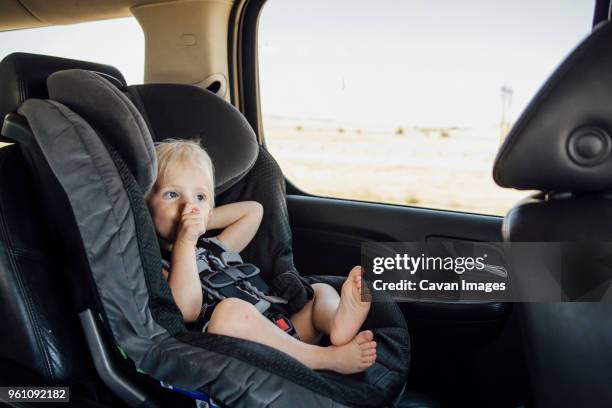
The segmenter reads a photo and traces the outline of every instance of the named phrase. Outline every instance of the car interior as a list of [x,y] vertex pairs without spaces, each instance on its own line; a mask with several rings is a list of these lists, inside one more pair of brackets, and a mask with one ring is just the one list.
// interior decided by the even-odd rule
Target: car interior
[[216,203],[256,199],[266,208],[261,228],[241,257],[260,266],[266,280],[292,269],[309,282],[326,282],[339,289],[349,269],[360,262],[362,242],[418,242],[434,246],[442,239],[458,242],[584,242],[590,251],[610,236],[604,221],[612,215],[608,207],[612,142],[612,108],[606,106],[612,92],[610,0],[597,0],[593,6],[593,32],[559,65],[520,116],[499,151],[491,177],[502,187],[539,192],[516,204],[505,217],[318,196],[307,193],[286,179],[266,144],[261,114],[257,51],[258,20],[266,0],[209,1],[155,0],[52,1],[13,0],[0,3],[0,32],[134,16],[146,37],[144,84],[127,84],[123,74],[105,61],[89,61],[23,52],[9,54],[0,63],[0,110],[3,120],[0,158],[0,294],[0,386],[69,386],[71,405],[89,407],[140,406],[362,406],[417,407],[460,406],[504,407],[611,406],[610,367],[612,360],[610,307],[604,302],[519,303],[491,301],[374,302],[364,326],[373,331],[378,344],[376,364],[364,372],[349,376],[309,369],[286,354],[265,345],[186,329],[167,284],[161,277],[161,253],[143,196],[156,177],[153,143],[170,137],[199,137],[214,162]]

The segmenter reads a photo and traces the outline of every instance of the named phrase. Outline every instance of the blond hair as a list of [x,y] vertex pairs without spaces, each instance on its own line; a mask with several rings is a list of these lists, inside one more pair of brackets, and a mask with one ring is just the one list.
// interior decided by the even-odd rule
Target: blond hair
[[155,184],[145,197],[148,198],[151,190],[155,189],[158,183],[163,180],[171,166],[179,164],[191,164],[200,169],[209,182],[208,188],[210,196],[211,207],[214,207],[215,190],[214,171],[212,160],[208,154],[196,140],[173,139],[166,139],[155,144],[155,148],[158,162],[158,171]]

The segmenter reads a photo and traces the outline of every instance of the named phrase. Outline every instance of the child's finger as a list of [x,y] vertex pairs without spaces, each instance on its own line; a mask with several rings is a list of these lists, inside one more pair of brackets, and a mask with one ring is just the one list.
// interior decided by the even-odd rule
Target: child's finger
[[203,218],[200,212],[189,212],[184,214],[183,213],[182,218],[185,220],[189,219],[192,220],[202,220]]
[[190,224],[192,222],[200,223],[204,224],[204,215],[198,212],[191,212],[189,213],[183,214],[181,218],[181,222],[184,224],[188,222],[189,220]]
[[196,213],[200,210],[198,206],[194,204],[186,204],[183,209],[182,215],[183,213],[183,215],[191,213]]
[[206,228],[206,226],[202,219],[199,217],[187,217],[183,219],[182,225],[183,227],[194,228]]

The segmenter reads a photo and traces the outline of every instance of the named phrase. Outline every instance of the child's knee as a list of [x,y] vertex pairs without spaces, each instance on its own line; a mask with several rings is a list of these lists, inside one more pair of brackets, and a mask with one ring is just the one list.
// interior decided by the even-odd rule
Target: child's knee
[[251,325],[256,324],[257,318],[259,313],[252,304],[237,298],[226,298],[216,305],[213,312],[208,326],[207,331],[212,333],[230,335],[235,335],[238,331],[251,328]]
[[337,295],[337,290],[330,285],[325,283],[315,283],[311,285],[313,289],[314,292],[314,296],[317,297],[328,295]]

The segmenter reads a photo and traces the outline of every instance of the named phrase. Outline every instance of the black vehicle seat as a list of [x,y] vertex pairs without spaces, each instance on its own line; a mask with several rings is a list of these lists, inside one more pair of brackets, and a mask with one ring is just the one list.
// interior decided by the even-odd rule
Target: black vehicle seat
[[[505,217],[503,227],[504,240],[514,242],[560,242],[562,260],[559,283],[564,302],[519,304],[522,314],[526,353],[530,367],[531,385],[535,405],[541,407],[612,406],[612,392],[610,370],[612,366],[612,306],[610,298],[612,277],[609,258],[612,238],[612,73],[612,56],[609,50],[612,39],[612,22],[598,26],[567,58],[544,85],[515,124],[499,152],[494,167],[494,178],[499,186],[542,191],[518,203]],[[546,275],[543,269],[517,272],[516,278],[527,292],[543,289],[523,284],[529,274]],[[582,288],[568,285],[568,280],[581,283]],[[599,259],[605,260],[601,265],[593,261]]]
[[[294,377],[304,369],[296,367],[296,372],[288,377],[293,379],[291,383],[286,383],[286,375],[282,375],[278,377],[266,371],[268,382],[277,386],[281,384],[286,384],[280,389],[288,391],[295,386],[290,384],[294,381],[307,381],[301,384],[317,394],[316,398],[329,398],[330,394],[335,396],[330,401],[336,398],[346,401],[354,401],[349,404],[364,405],[380,404],[381,396],[386,394],[387,402],[391,403],[393,399],[399,395],[402,383],[401,378],[405,378],[406,371],[408,366],[408,361],[405,356],[407,352],[407,332],[403,320],[396,307],[391,304],[384,304],[373,307],[374,313],[372,318],[368,318],[367,325],[370,325],[375,331],[378,330],[377,335],[380,344],[382,344],[381,361],[387,367],[379,366],[371,372],[346,381],[346,385],[353,389],[351,393],[341,391],[344,386],[329,386],[328,381],[333,381],[334,374],[321,373],[317,376],[304,379],[298,376],[301,375],[311,375],[306,372]],[[242,180],[243,177],[246,183],[235,183],[235,185],[229,187],[221,194],[219,202],[223,202],[223,199],[228,200],[232,200],[242,196],[240,191],[252,194],[251,199],[256,199],[258,193],[263,195],[263,200],[273,200],[282,204],[280,207],[272,204],[277,214],[282,215],[275,218],[281,218],[281,222],[274,227],[274,220],[271,220],[272,227],[268,233],[279,234],[278,229],[284,230],[286,234],[280,237],[282,244],[277,247],[272,246],[272,252],[279,255],[278,257],[281,261],[272,261],[272,265],[268,265],[266,271],[273,271],[277,270],[285,271],[292,266],[290,246],[290,232],[286,218],[286,204],[283,199],[283,197],[278,194],[284,192],[284,184],[278,181],[278,174],[282,175],[273,161],[262,149],[254,161],[251,171],[256,170],[254,173],[247,173],[238,179]],[[279,361],[285,362],[279,366],[286,370],[289,367],[294,367],[294,362],[283,360],[287,358],[263,346],[256,345],[246,351],[251,354],[249,354],[248,362],[253,362],[253,352],[257,352],[261,351],[265,367],[265,360],[269,361],[269,364],[278,365]],[[75,302],[77,309],[87,305],[94,310],[99,310],[102,316],[104,311],[97,299],[90,297],[95,294],[95,289],[88,291],[85,283],[79,282],[83,294],[77,294]],[[234,390],[226,391],[222,391],[224,387],[216,390],[215,396],[220,394],[228,401],[232,401],[236,403],[239,401],[254,401],[251,398],[257,397],[257,392],[253,391],[241,396],[239,392],[236,397]],[[46,169],[41,167],[40,162],[41,157],[33,154],[30,158],[38,178],[46,172],[48,184],[43,183],[43,187],[46,191],[51,190],[50,185],[55,182],[57,187],[57,181],[52,180],[51,173],[48,168]],[[151,85],[151,86],[143,86],[137,91],[139,100],[134,99],[141,108],[147,105],[146,97],[141,96],[147,92],[147,87],[150,90],[160,89],[164,87]],[[77,259],[81,257],[76,255],[77,260],[73,260],[68,269],[72,271],[71,278],[75,271],[83,272],[83,267],[86,266],[86,259]],[[361,392],[367,391],[364,381],[374,381],[378,383],[378,387],[374,394],[364,396]],[[247,250],[247,259],[251,256],[255,259],[262,256],[263,253],[260,246],[251,245],[249,253]],[[162,132],[151,123],[159,118],[158,114],[154,115],[150,115],[150,103],[148,108],[143,109],[148,112],[149,124],[152,128],[158,137]],[[229,352],[234,353],[240,342],[232,340],[224,339],[225,345],[225,349]],[[262,178],[262,176],[271,174],[276,177],[276,181],[272,181],[274,188],[266,187],[266,183]],[[62,207],[61,200],[68,202],[65,196],[51,194],[46,198],[51,197],[57,200],[48,202],[54,202],[57,206]],[[19,127],[14,121],[18,121],[18,117],[14,117],[9,120],[9,125],[13,130],[18,128],[27,131],[27,127]],[[256,238],[255,242],[262,242],[266,245],[274,244],[275,239],[271,238],[266,241],[265,239],[259,240]],[[69,240],[76,238],[74,237],[66,237],[66,231],[55,231]],[[32,155],[31,147],[24,143],[21,147],[28,151]],[[341,284],[341,280],[337,280],[330,279],[329,281],[337,286]],[[160,97],[165,97],[171,93],[167,87]],[[65,228],[76,228],[74,219]],[[131,167],[134,172],[138,180],[140,175],[137,168]],[[64,216],[63,211],[70,210],[64,203],[64,207],[58,211]],[[312,395],[307,393],[308,397],[302,400],[305,404],[309,401]],[[175,321],[176,317],[171,314],[165,317],[169,319]],[[174,117],[172,123],[181,123],[181,120]],[[206,106],[200,106],[200,114],[206,110]],[[209,131],[205,130],[203,133],[200,129],[199,133],[209,136]],[[51,214],[57,214],[54,207],[52,211],[44,210]],[[102,319],[101,324],[104,325],[108,323],[108,319]],[[195,96],[201,100],[211,96]],[[162,301],[168,302],[168,297],[161,296]],[[203,95],[211,95],[204,91],[198,90]],[[214,150],[207,146],[210,150],[214,160]],[[130,165],[130,155],[125,161]],[[403,353],[404,357],[398,358],[398,353]],[[260,381],[260,391],[265,388]],[[133,98],[136,91],[129,92]],[[239,126],[244,126],[245,121],[241,121]],[[50,224],[57,222],[57,218],[54,219]],[[260,258],[263,264],[267,259]],[[12,146],[11,151],[18,151]],[[243,363],[239,363],[241,367],[245,368]],[[170,107],[175,105],[167,104],[166,107]],[[249,174],[253,175],[249,182]],[[325,281],[328,278],[318,278]],[[175,137],[182,135],[171,134]],[[218,185],[222,189],[226,186]],[[180,330],[180,324],[178,324],[178,330]],[[268,354],[265,358],[262,354]],[[253,366],[249,372],[253,372]],[[398,373],[389,376],[393,372]],[[196,127],[201,126],[200,122]],[[222,380],[217,380],[218,384]],[[122,150],[118,147],[117,151]],[[249,128],[247,131],[252,132]],[[5,128],[7,123],[5,120]],[[223,180],[222,176],[219,180]],[[275,232],[270,232],[275,229]],[[190,89],[189,92],[194,91]],[[175,89],[181,88],[180,86]]]
[[[86,399],[116,403],[99,381],[87,349],[78,317],[78,311],[68,292],[68,269],[58,246],[57,231],[45,215],[48,204],[41,197],[41,189],[19,145],[0,147],[0,270],[0,384],[19,386],[70,386],[70,400],[83,406],[89,405]],[[123,77],[115,68],[105,65],[31,54],[11,54],[0,63],[0,117],[15,111],[28,97],[47,97],[46,77],[59,69],[80,67],[108,75],[125,84]]]

